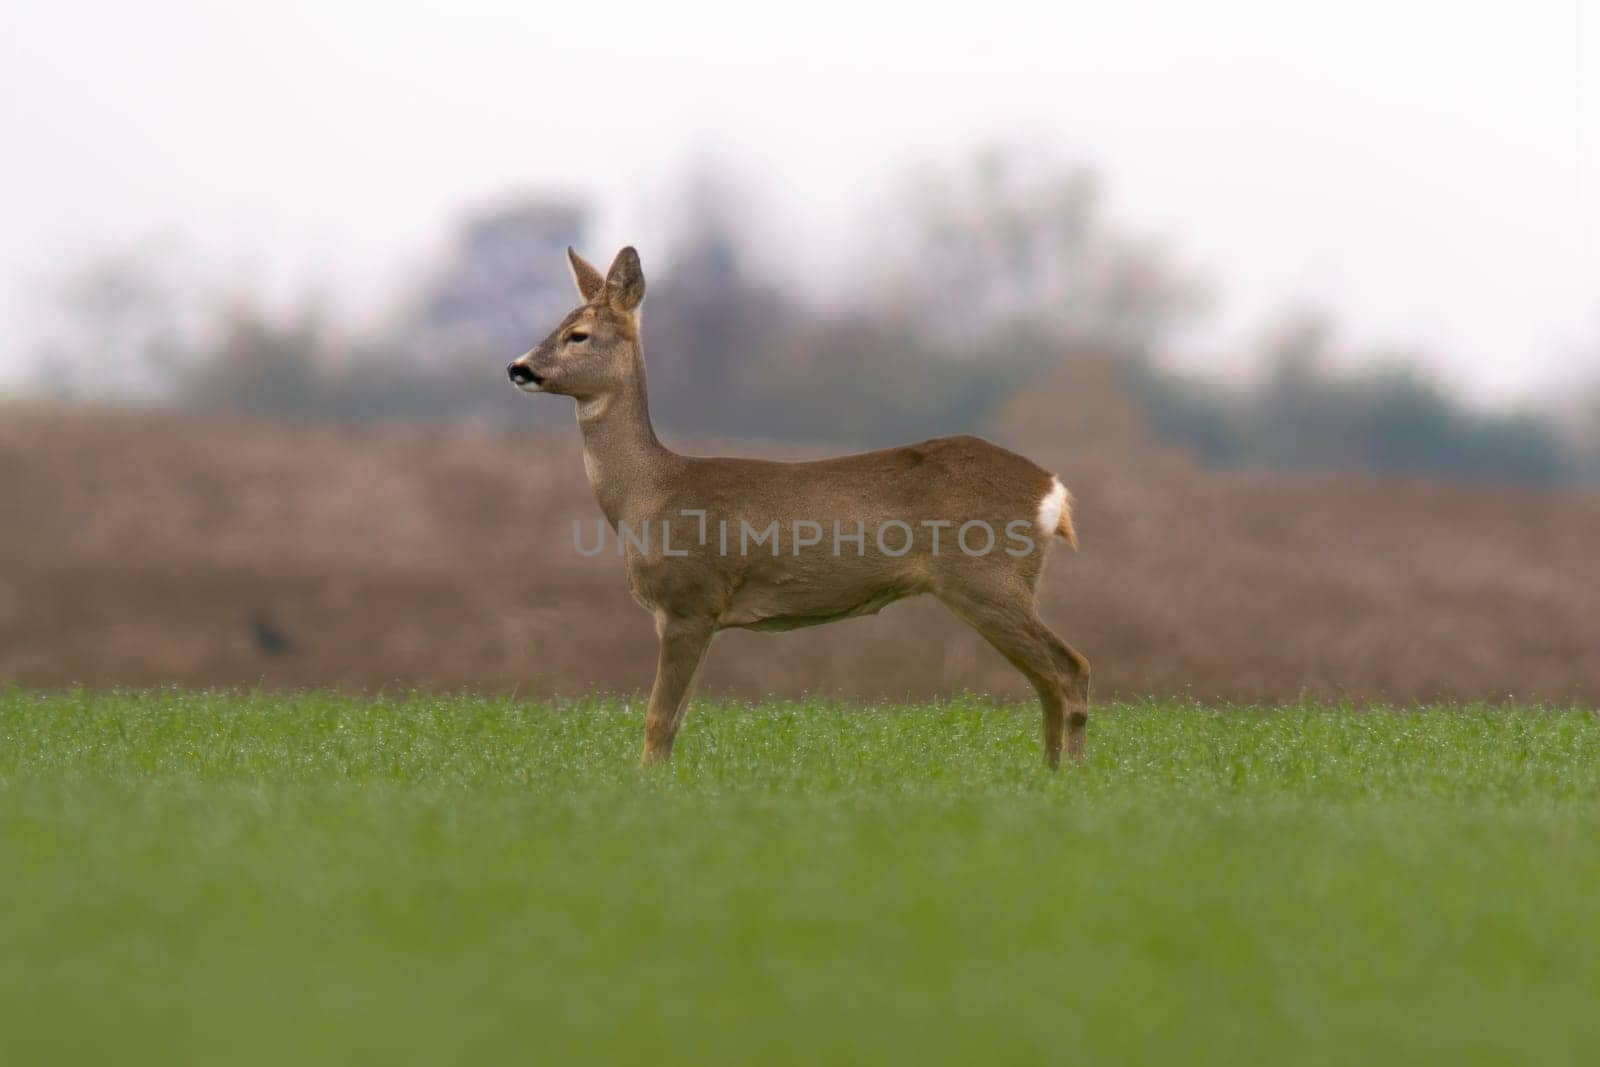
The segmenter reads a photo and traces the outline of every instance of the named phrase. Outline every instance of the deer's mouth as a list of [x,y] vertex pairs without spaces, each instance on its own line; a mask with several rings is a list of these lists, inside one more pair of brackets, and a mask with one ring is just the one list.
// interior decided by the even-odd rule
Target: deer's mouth
[[508,366],[507,371],[510,381],[525,392],[535,392],[542,391],[542,387],[545,381],[544,377],[536,373],[526,365],[519,362],[513,362]]

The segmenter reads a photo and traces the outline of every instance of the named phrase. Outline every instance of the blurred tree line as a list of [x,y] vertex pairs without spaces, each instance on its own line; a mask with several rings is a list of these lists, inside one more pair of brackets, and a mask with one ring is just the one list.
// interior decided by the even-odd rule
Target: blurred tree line
[[[1424,376],[1403,352],[1378,359],[1335,351],[1332,325],[1312,314],[1290,317],[1252,354],[1260,370],[1249,383],[1229,386],[1173,371],[1168,358],[1181,331],[1206,305],[1206,287],[1159,245],[1113,225],[1093,173],[991,151],[966,168],[924,177],[907,189],[888,260],[873,266],[858,298],[817,309],[748,265],[748,224],[709,180],[691,183],[679,209],[680,237],[665,257],[648,262],[646,354],[656,423],[674,436],[742,437],[867,448],[947,433],[976,432],[1042,455],[1183,453],[1212,464],[1305,472],[1337,470],[1550,484],[1600,480],[1600,393],[1583,416],[1564,423],[1550,412],[1477,413]],[[538,341],[575,301],[563,251],[570,244],[587,250],[588,216],[580,204],[530,196],[488,206],[461,224],[449,252],[382,327],[351,333],[314,308],[278,314],[244,303],[194,313],[145,255],[97,263],[63,287],[56,326],[40,352],[44,388],[65,399],[128,398],[172,407],[274,418],[465,420],[518,428],[567,424],[566,404],[533,402],[505,385],[503,365]],[[73,382],[92,382],[92,392],[74,394]]]

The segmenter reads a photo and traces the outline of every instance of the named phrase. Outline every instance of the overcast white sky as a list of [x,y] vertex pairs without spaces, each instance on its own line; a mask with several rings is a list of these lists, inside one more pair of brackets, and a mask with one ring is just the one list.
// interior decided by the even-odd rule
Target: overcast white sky
[[908,167],[957,160],[986,141],[1030,139],[1103,171],[1113,214],[1126,226],[1167,237],[1182,261],[1210,275],[1220,300],[1184,358],[1216,361],[1286,304],[1313,303],[1338,313],[1348,342],[1414,345],[1436,352],[1452,381],[1480,400],[1534,397],[1583,376],[1579,352],[1600,349],[1600,19],[1591,0],[1520,0],[1515,6],[1396,0],[1030,3],[995,0],[946,15],[932,5],[693,3],[381,2],[362,0],[237,5],[207,0],[24,0],[0,18],[0,382],[19,374],[52,277],[95,251],[163,237],[180,241],[192,276],[284,294],[329,289],[349,309],[371,308],[428,261],[463,208],[513,189],[547,186],[588,195],[601,213],[603,243],[637,242],[647,262],[666,234],[656,212],[692,160],[715,158],[754,190],[786,244],[770,257],[805,279],[833,278],[870,238],[873,220]]

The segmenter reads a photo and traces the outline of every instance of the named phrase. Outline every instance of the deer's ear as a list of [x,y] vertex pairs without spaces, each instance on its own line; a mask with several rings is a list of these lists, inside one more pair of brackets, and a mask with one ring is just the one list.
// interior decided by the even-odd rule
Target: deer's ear
[[643,302],[645,291],[645,283],[638,254],[632,246],[627,246],[618,253],[610,268],[605,281],[606,297],[611,307],[621,312],[631,313],[637,310]]
[[578,291],[586,303],[596,301],[605,286],[605,279],[595,267],[581,257],[570,245],[567,250],[569,262]]

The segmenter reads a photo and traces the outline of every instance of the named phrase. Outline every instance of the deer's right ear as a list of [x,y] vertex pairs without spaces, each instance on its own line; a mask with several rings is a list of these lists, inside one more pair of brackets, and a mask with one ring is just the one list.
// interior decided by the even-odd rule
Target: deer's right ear
[[605,286],[605,278],[596,268],[581,257],[570,245],[567,250],[569,262],[578,291],[586,303],[592,303],[599,297]]
[[611,307],[620,312],[633,313],[641,306],[645,293],[645,283],[638,254],[631,245],[620,250],[610,268],[606,281],[606,296]]

